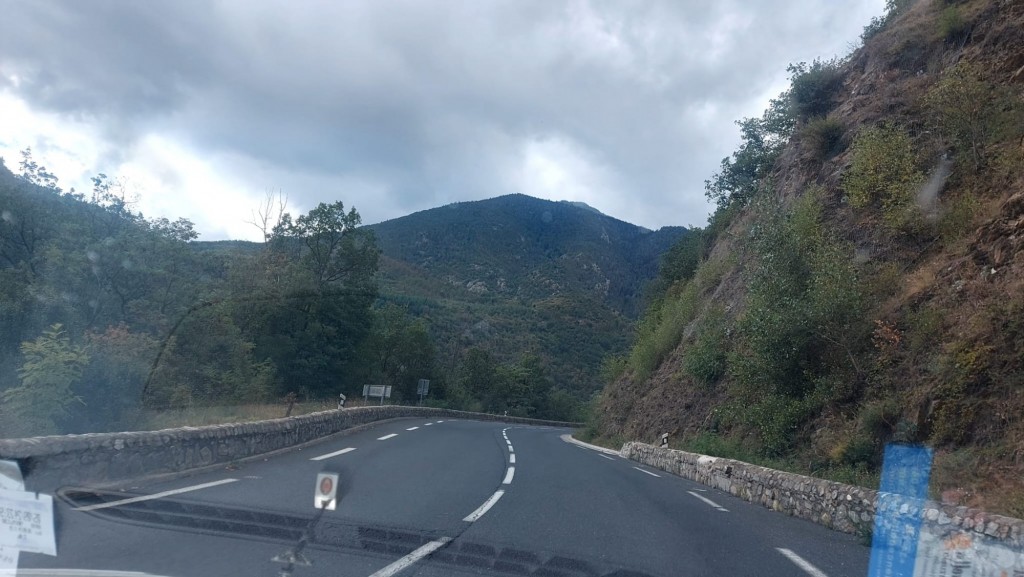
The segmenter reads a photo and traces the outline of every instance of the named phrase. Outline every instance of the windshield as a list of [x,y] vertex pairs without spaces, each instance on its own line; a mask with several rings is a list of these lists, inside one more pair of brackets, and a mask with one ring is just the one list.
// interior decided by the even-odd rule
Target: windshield
[[1024,575],[1024,396],[1024,3],[1004,0],[923,0],[603,3],[593,1],[152,3],[0,0],[0,425],[0,574],[665,576],[670,575]]

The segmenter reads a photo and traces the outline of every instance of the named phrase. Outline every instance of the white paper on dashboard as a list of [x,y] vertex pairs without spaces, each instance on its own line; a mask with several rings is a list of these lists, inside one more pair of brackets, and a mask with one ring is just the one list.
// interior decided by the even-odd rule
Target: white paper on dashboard
[[54,526],[53,501],[50,495],[4,489],[0,489],[0,546],[11,547],[19,550],[56,556]]
[[[0,489],[5,489],[19,491],[24,491],[24,483],[20,468],[16,461],[6,460],[0,460]],[[19,550],[14,548],[0,546],[0,571],[7,570],[13,572],[18,568]]]

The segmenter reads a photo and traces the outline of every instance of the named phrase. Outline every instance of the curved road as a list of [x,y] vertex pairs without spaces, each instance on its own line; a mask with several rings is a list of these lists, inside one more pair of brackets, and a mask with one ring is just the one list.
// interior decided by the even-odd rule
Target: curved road
[[[484,422],[400,419],[257,461],[167,482],[125,486],[120,492],[63,488],[57,501],[58,558],[22,553],[21,568],[72,568],[184,576],[274,576],[282,566],[270,559],[295,548],[313,565],[294,567],[295,577],[328,575],[362,577],[466,575],[621,576],[866,576],[869,550],[852,537],[746,503],[727,494],[620,458],[563,441],[568,430]],[[318,472],[338,471],[342,495],[335,510],[316,514],[313,491]]]

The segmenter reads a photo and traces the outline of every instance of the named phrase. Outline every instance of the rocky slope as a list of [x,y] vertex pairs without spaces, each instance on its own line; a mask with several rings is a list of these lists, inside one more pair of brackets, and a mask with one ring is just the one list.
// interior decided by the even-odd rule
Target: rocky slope
[[[870,25],[862,48],[821,70],[835,73],[834,87],[822,80],[824,118],[793,112],[794,123],[752,197],[729,196],[704,233],[712,243],[694,277],[677,281],[664,300],[648,312],[636,346],[596,406],[593,433],[614,444],[626,439],[649,440],[668,431],[677,447],[764,462],[802,472],[870,485],[877,477],[883,446],[890,441],[922,443],[937,449],[931,487],[936,497],[1020,516],[1024,510],[1024,208],[1024,3],[1011,0],[921,1],[896,3],[891,12]],[[800,106],[801,88],[822,78],[797,74],[782,104]]]

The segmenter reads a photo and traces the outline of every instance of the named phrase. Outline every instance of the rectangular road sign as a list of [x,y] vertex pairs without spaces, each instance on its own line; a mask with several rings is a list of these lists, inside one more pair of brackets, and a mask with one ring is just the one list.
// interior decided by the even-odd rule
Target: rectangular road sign
[[421,379],[418,381],[417,394],[423,396],[427,395],[429,390],[429,385],[430,381],[427,379]]
[[376,385],[364,385],[364,396],[391,398],[392,386]]

